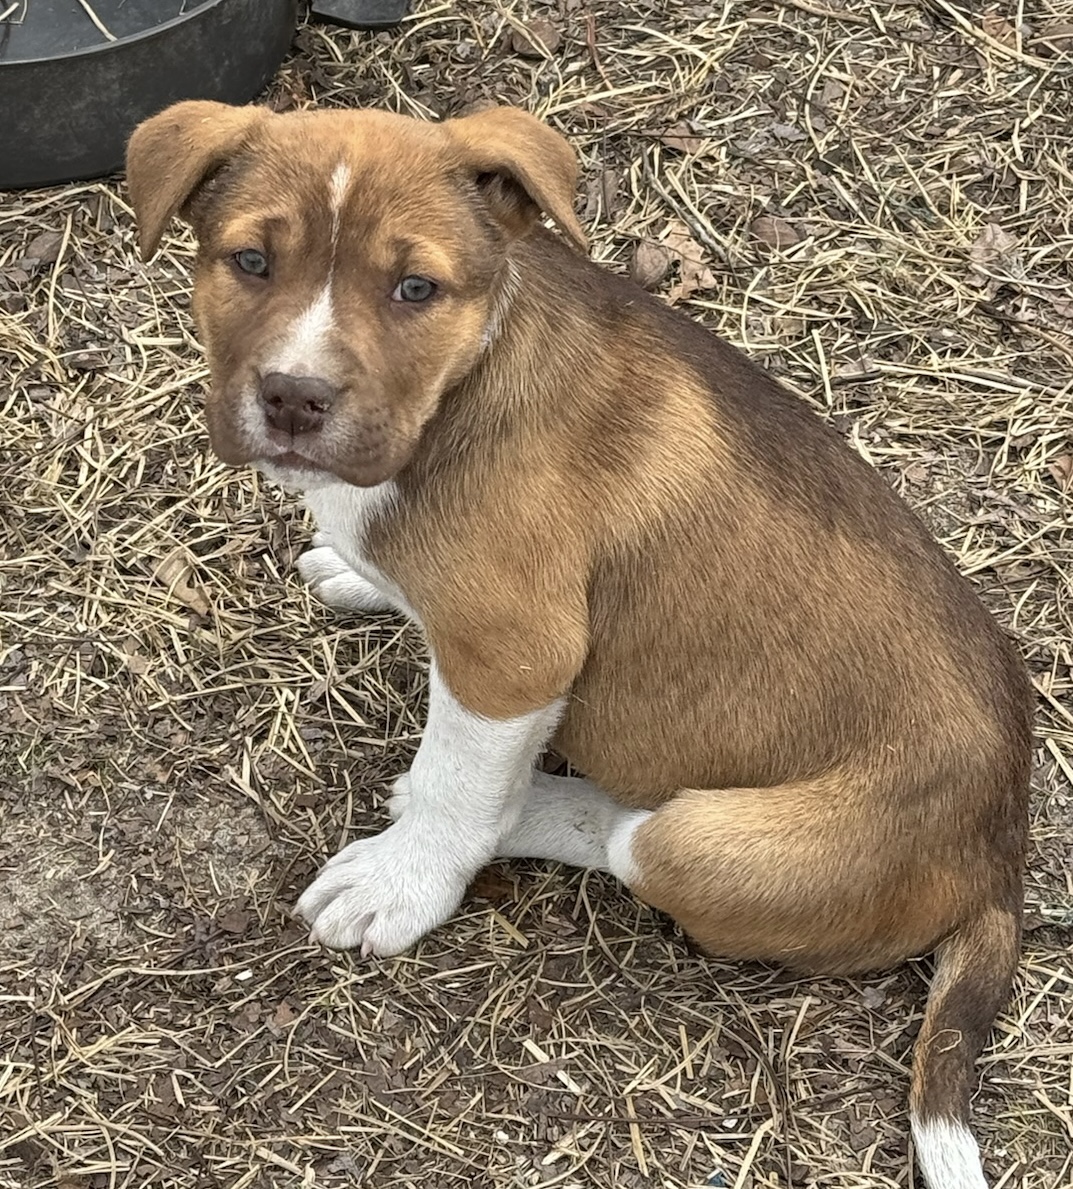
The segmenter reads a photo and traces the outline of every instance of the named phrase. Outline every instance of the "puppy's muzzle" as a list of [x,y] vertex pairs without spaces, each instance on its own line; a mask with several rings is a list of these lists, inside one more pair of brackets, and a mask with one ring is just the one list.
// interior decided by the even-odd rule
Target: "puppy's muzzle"
[[270,427],[291,437],[318,432],[326,422],[340,391],[326,381],[317,377],[297,376],[274,371],[264,377],[259,388],[258,399]]

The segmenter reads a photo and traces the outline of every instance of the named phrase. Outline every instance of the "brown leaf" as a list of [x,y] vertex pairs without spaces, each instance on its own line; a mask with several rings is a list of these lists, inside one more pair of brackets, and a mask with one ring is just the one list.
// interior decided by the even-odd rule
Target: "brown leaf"
[[845,88],[842,82],[832,77],[828,77],[825,81],[820,97],[820,103],[826,106],[832,105],[845,94]]
[[27,247],[20,263],[27,267],[31,267],[35,264],[53,264],[58,258],[63,239],[63,234],[57,231],[44,231],[35,236]]
[[1073,489],[1073,454],[1064,454],[1056,457],[1048,463],[1048,469],[1057,484],[1062,491],[1068,491]]
[[520,27],[513,30],[511,41],[513,51],[520,56],[535,59],[549,57],[559,48],[562,39],[559,30],[549,20],[535,19]]
[[661,242],[678,264],[678,278],[672,285],[668,294],[668,299],[671,304],[692,296],[696,291],[715,288],[717,283],[714,275],[708,267],[704,257],[704,251],[695,241],[686,225],[677,221],[671,221]]
[[704,138],[696,134],[687,121],[679,121],[665,132],[660,139],[663,144],[668,147],[685,154],[693,154],[699,151],[704,142]]
[[604,169],[601,174],[601,195],[605,214],[612,214],[616,209],[620,183],[620,177],[617,170],[610,169]]
[[239,935],[245,932],[251,920],[250,913],[244,910],[235,908],[230,910],[216,919],[217,926],[224,931],[235,935]]
[[801,242],[801,237],[791,223],[781,217],[764,215],[754,219],[750,227],[752,234],[771,248],[778,249],[788,247]]
[[867,986],[862,990],[862,998],[867,1006],[873,1009],[877,1009],[883,1006],[887,999],[886,992],[877,987]]
[[863,1121],[851,1120],[849,1130],[849,1145],[854,1152],[861,1152],[874,1145],[877,1139],[877,1133],[871,1125]]
[[129,671],[139,676],[145,675],[151,667],[151,663],[138,649],[138,641],[131,636],[121,648],[122,659],[125,666]]
[[982,18],[982,26],[984,33],[997,42],[1009,48],[1016,48],[1017,40],[1017,30],[1004,15],[994,10],[984,14]]
[[833,368],[831,374],[833,378],[846,381],[860,380],[866,377],[872,377],[876,374],[874,362],[870,357],[861,356]]
[[272,1035],[277,1036],[298,1019],[298,1014],[288,1000],[284,999],[279,1004],[267,1022],[267,1026]]
[[673,262],[671,254],[667,247],[662,244],[649,240],[643,240],[635,244],[629,268],[630,277],[643,288],[650,291],[657,289],[670,273]]
[[970,250],[970,260],[975,264],[988,264],[1013,252],[1018,246],[1017,238],[1003,229],[998,223],[988,223],[974,242]]
[[494,868],[487,868],[478,873],[470,885],[469,890],[469,896],[495,904],[499,904],[511,901],[515,894],[515,884]]
[[773,134],[777,139],[790,142],[796,142],[806,140],[808,135],[795,125],[787,123],[773,122],[770,127]]
[[1064,54],[1073,52],[1073,22],[1065,21],[1053,21],[1044,25],[1040,33],[1032,42],[1033,47],[1037,52],[1044,51],[1054,54]]
[[182,550],[177,549],[163,559],[154,570],[153,575],[155,580],[168,588],[171,595],[198,615],[207,616],[211,609],[211,603],[204,591],[197,587],[190,585],[189,579],[193,573],[193,566],[186,558]]
[[970,248],[969,257],[970,264],[968,281],[978,287],[989,286],[996,288],[996,274],[1001,278],[1023,279],[1026,275],[1023,259],[1019,251],[1017,238],[995,223],[988,223],[983,229]]

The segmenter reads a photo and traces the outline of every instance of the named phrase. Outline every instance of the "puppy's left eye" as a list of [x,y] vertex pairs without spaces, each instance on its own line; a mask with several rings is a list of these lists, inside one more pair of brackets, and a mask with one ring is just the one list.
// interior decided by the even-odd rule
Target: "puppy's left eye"
[[437,285],[427,278],[411,275],[404,278],[396,287],[392,294],[392,299],[396,301],[416,303],[427,301],[437,292]]
[[241,271],[250,275],[261,277],[266,276],[269,270],[268,260],[263,253],[255,249],[244,249],[234,254],[233,258],[237,266]]

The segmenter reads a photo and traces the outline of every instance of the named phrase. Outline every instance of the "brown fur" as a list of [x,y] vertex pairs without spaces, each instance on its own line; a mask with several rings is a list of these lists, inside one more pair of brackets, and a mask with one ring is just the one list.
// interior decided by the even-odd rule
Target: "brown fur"
[[[184,207],[201,240],[194,306],[213,367],[208,419],[214,447],[230,463],[251,461],[234,402],[265,344],[314,298],[326,271],[327,187],[334,163],[345,155],[362,179],[343,213],[340,335],[333,365],[345,393],[319,459],[340,477],[363,485],[394,476],[402,498],[372,526],[367,552],[418,613],[446,682],[465,707],[491,717],[512,717],[569,696],[554,748],[624,803],[659,809],[636,834],[637,890],[716,953],[836,972],[884,967],[939,947],[939,972],[921,1039],[913,1100],[925,1114],[965,1118],[971,1064],[1010,985],[1018,942],[1030,743],[1029,686],[1014,650],[922,526],[879,477],[812,414],[736,350],[534,225],[540,209],[580,244],[570,204],[576,170],[559,137],[519,113],[494,112],[431,126],[371,112],[287,116],[183,104],[136,132],[129,155],[131,188],[148,253],[173,212]],[[422,267],[447,280],[444,301],[423,311],[390,309],[384,294],[403,272]],[[227,257],[244,246],[268,241],[287,278],[276,290],[234,275]],[[487,350],[483,330],[509,297],[509,312]]]

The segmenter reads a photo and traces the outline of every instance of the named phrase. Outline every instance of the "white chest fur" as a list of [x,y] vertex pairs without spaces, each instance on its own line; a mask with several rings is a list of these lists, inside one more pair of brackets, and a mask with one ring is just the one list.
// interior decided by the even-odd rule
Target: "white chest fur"
[[417,619],[402,590],[373,564],[367,556],[366,541],[369,527],[378,515],[389,510],[398,495],[395,485],[389,482],[370,488],[362,488],[340,482],[317,487],[305,493],[304,501],[316,519],[318,530],[313,549],[302,558],[301,571],[324,601],[358,610],[396,609],[412,619]]

